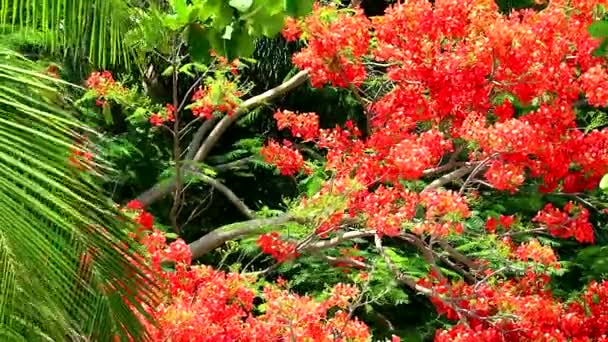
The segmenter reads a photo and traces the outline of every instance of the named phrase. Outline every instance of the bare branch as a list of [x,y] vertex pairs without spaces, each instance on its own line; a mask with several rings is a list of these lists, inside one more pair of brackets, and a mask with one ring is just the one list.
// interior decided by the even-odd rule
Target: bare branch
[[452,257],[457,261],[468,267],[469,269],[474,270],[478,270],[479,267],[471,260],[466,256],[458,251],[453,247],[446,241],[442,239],[437,240],[440,246]]
[[200,174],[199,176],[203,182],[207,183],[215,188],[226,196],[237,208],[242,213],[248,218],[251,219],[255,218],[254,212],[240,199],[236,195],[232,190],[223,184],[219,181],[213,178],[203,174]]
[[369,237],[375,235],[375,231],[371,230],[369,231],[352,231],[346,232],[340,235],[328,240],[324,240],[313,243],[301,249],[306,252],[315,252],[320,250],[334,247],[345,241],[354,239],[358,238]]
[[213,165],[211,166],[215,171],[220,172],[224,172],[234,170],[239,170],[247,167],[248,164],[254,160],[253,156],[243,158],[223,164]]
[[437,265],[435,260],[433,251],[432,246],[426,244],[423,240],[416,236],[412,234],[405,233],[398,237],[403,240],[413,245],[420,250],[423,255],[424,259],[428,262],[430,266],[435,272],[439,276],[443,278],[441,271]]
[[201,83],[203,79],[206,76],[207,72],[206,70],[201,76],[196,79],[196,80],[187,91],[178,107],[176,111],[177,113],[181,112],[184,108],[191,95],[194,91]]
[[[179,213],[182,202],[182,178],[181,150],[179,135],[180,119],[179,110],[175,114],[173,129],[173,156],[175,164],[175,189],[173,201],[173,204],[170,211],[170,219],[175,232],[180,233],[181,231],[178,220]],[[176,49],[172,64],[173,68],[172,79],[172,99],[174,108],[178,108],[178,87],[179,75],[177,69],[180,45]],[[175,36],[174,38],[174,47],[175,45]]]
[[474,168],[465,181],[461,188],[459,192],[459,194],[463,194],[465,189],[467,185],[485,166],[488,162],[498,156],[498,155],[499,154],[495,153],[490,156],[481,162]]
[[203,255],[212,251],[218,247],[229,241],[246,236],[259,233],[261,229],[267,226],[279,226],[291,222],[297,222],[301,220],[289,214],[278,216],[278,217],[254,219],[227,225],[218,228],[206,234],[197,240],[189,244],[193,259],[197,259]]
[[204,138],[211,130],[219,120],[217,117],[213,117],[202,124],[197,131],[193,136],[192,140],[188,147],[188,151],[185,158],[186,161],[192,160],[197,152],[200,145]]
[[445,164],[434,168],[428,169],[423,171],[423,175],[426,177],[434,176],[443,172],[449,171],[453,169],[455,167],[461,166],[465,163],[459,163],[453,162],[455,163],[449,163],[449,162]]
[[425,192],[436,189],[455,180],[463,177],[473,170],[477,166],[476,162],[475,164],[468,164],[457,169],[451,172],[436,179],[424,188],[423,192]]
[[334,266],[341,265],[347,265],[363,269],[367,269],[371,267],[367,264],[361,261],[356,260],[352,258],[344,257],[336,257],[321,255],[317,255],[321,258],[329,263]]

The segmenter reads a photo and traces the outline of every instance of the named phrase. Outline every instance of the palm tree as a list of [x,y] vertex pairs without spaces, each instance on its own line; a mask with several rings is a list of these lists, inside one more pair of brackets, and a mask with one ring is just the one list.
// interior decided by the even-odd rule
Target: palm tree
[[128,51],[125,45],[124,34],[130,22],[130,0],[0,0],[0,32],[20,29],[39,32],[45,36],[46,45],[52,50],[71,57],[73,64],[90,63],[103,68],[113,65],[124,65],[130,59]]
[[120,241],[129,241],[124,224],[95,181],[96,175],[76,169],[67,162],[79,136],[86,128],[75,117],[60,95],[60,90],[71,86],[48,76],[36,73],[39,67],[16,53],[0,48],[0,341],[45,341],[82,340],[108,341],[117,336],[126,339],[128,335],[137,340],[145,339],[141,322],[131,307],[143,313],[143,305],[152,305],[154,286],[145,275],[148,270],[132,265],[127,257],[134,257],[135,250]]

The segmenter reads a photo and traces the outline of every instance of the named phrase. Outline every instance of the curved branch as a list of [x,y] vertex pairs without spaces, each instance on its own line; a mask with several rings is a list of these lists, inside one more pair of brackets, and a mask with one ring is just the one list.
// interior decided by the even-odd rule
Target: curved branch
[[196,259],[213,250],[227,242],[238,238],[258,233],[266,226],[278,226],[290,222],[299,221],[299,219],[289,214],[269,218],[254,219],[227,225],[216,229],[206,234],[197,240],[189,244],[192,255],[192,259]]
[[403,283],[409,287],[413,290],[421,293],[429,297],[434,295],[433,290],[419,285],[415,279],[408,276],[402,273],[394,264],[389,255],[385,253],[380,236],[375,235],[375,244],[376,248],[385,261],[389,269],[394,275],[397,280]]
[[[233,115],[223,117],[211,132],[205,141],[196,149],[191,142],[191,151],[197,150],[191,161],[199,162],[205,159],[225,131],[244,114],[253,108],[273,100],[296,88],[308,80],[308,71],[301,71],[284,83],[259,95],[250,98],[241,103],[239,107]],[[175,189],[176,183],[175,177],[156,184],[136,198],[145,207],[158,200]],[[202,138],[206,132],[199,134],[203,129],[202,125],[194,138]],[[188,154],[192,153],[189,150]]]
[[440,246],[452,257],[457,261],[467,266],[471,270],[476,271],[480,268],[471,260],[465,255],[461,253],[453,247],[446,241],[442,239],[438,239],[437,241]]
[[463,177],[474,170],[477,165],[475,162],[475,164],[471,164],[463,166],[451,172],[436,179],[424,188],[423,193],[438,188],[455,180]]
[[374,236],[376,232],[373,230],[368,231],[352,231],[346,232],[340,235],[328,240],[324,240],[313,243],[309,245],[302,249],[303,251],[308,252],[315,252],[320,250],[334,247],[345,241],[365,237],[369,237]]
[[204,160],[215,145],[223,133],[244,114],[254,107],[269,102],[286,93],[294,89],[308,80],[308,71],[300,71],[299,73],[284,83],[259,95],[250,98],[242,103],[233,115],[229,115],[222,118],[218,124],[209,135],[205,142],[199,148],[193,160],[198,161]]
[[192,140],[188,147],[188,151],[185,158],[186,161],[192,160],[198,150],[203,139],[208,132],[214,127],[218,120],[217,116],[211,119],[206,121],[202,124],[194,135]]
[[226,196],[237,208],[242,213],[249,219],[254,219],[255,217],[254,212],[240,199],[236,195],[232,190],[223,184],[219,181],[213,178],[206,175],[200,174],[199,176],[203,182],[207,183],[215,188]]
[[244,158],[229,162],[224,164],[212,165],[211,166],[214,170],[221,173],[221,172],[225,172],[233,170],[238,170],[246,168],[248,164],[255,160],[254,156],[250,156]]

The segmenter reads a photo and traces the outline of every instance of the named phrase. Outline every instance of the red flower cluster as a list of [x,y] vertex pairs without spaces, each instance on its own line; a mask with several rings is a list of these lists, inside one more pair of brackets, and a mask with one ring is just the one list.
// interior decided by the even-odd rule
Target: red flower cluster
[[270,141],[267,145],[261,148],[260,152],[266,163],[275,165],[279,170],[281,174],[287,176],[297,174],[304,166],[304,160],[299,151],[291,148],[291,142],[286,141],[283,146],[273,141]]
[[[257,290],[253,279],[238,274],[219,271],[207,266],[191,266],[191,252],[183,240],[177,240],[168,244],[162,232],[151,227],[152,219],[142,219],[150,214],[142,210],[142,205],[137,201],[131,201],[125,210],[137,214],[135,221],[151,223],[148,230],[138,232],[136,236],[145,248],[146,254],[136,262],[149,262],[156,273],[149,275],[159,280],[162,302],[154,307],[147,307],[147,312],[159,323],[153,326],[144,321],[152,341],[209,341],[278,341],[293,338],[325,342],[335,341],[336,333],[339,339],[364,342],[370,338],[370,332],[364,324],[350,317],[346,309],[358,294],[357,288],[343,284],[336,285],[326,300],[319,301],[293,294],[272,285],[266,285],[262,291]],[[258,297],[266,304],[264,310],[259,310],[253,302]],[[160,265],[164,262],[175,262],[175,270],[168,270]]]
[[486,222],[485,227],[486,231],[493,234],[496,233],[496,230],[499,224],[501,225],[504,230],[509,230],[511,226],[514,222],[516,217],[512,216],[508,216],[500,215],[499,219],[497,220],[493,217],[489,217]]
[[106,104],[106,97],[112,93],[124,93],[125,89],[119,84],[115,81],[112,75],[109,71],[104,71],[102,72],[93,72],[86,81],[87,87],[92,90],[95,94],[97,98],[96,103],[97,106],[102,107]]
[[297,257],[296,247],[295,244],[288,242],[282,240],[278,232],[273,232],[271,233],[263,234],[258,238],[257,243],[261,249],[264,254],[268,254],[270,255],[279,262],[283,262],[292,258]]
[[86,81],[87,87],[96,91],[99,95],[103,96],[103,95],[107,94],[108,90],[116,84],[115,80],[113,79],[113,75],[108,71],[104,71],[102,72],[93,72]]
[[597,65],[588,70],[585,74],[582,75],[580,79],[581,85],[581,89],[583,90],[590,105],[600,107],[604,107],[608,106],[608,74],[603,66]]
[[289,128],[294,137],[303,139],[305,141],[310,141],[316,138],[319,133],[319,123],[318,116],[314,113],[305,113],[297,114],[288,110],[281,111],[277,111],[274,115],[274,118],[277,122],[278,129],[282,129]]
[[322,7],[317,5],[312,14],[298,24],[292,20],[287,20],[287,26],[283,31],[287,40],[294,40],[304,35],[309,45],[293,57],[293,61],[298,67],[309,71],[311,82],[314,87],[320,87],[328,83],[341,87],[347,87],[351,84],[358,85],[366,78],[366,72],[361,57],[367,52],[370,38],[370,22],[360,9],[352,10],[348,12],[338,10],[332,7]]
[[402,232],[403,224],[413,218],[416,212],[416,206],[418,202],[418,194],[409,191],[381,186],[374,193],[366,190],[354,193],[350,200],[349,207],[351,216],[355,216],[361,214],[367,217],[367,225],[370,229],[374,229],[379,236],[399,236]]
[[226,80],[217,84],[217,86],[209,87],[211,86],[200,87],[194,94],[192,98],[193,103],[189,107],[195,116],[202,116],[207,119],[211,119],[215,111],[227,113],[229,115],[234,114],[239,104],[239,98],[241,94],[236,88],[236,84]]
[[525,261],[531,260],[534,262],[548,266],[559,268],[559,264],[557,262],[557,257],[551,247],[541,245],[535,238],[526,243],[521,244],[514,252],[515,256],[520,260]]
[[562,210],[556,208],[551,204],[547,204],[543,210],[537,214],[533,221],[540,223],[546,226],[549,233],[554,236],[565,239],[573,237],[579,242],[584,243],[595,243],[593,228],[589,220],[589,213],[587,209],[578,204],[570,202]]
[[[364,226],[380,235],[397,236],[408,228],[417,234],[444,236],[450,233],[464,233],[463,221],[476,214],[470,210],[465,199],[478,198],[484,191],[468,197],[471,184],[513,192],[533,182],[541,184],[539,191],[579,192],[594,189],[608,169],[608,129],[586,132],[577,127],[575,105],[583,93],[592,106],[608,106],[608,73],[605,60],[591,54],[601,42],[588,35],[587,28],[593,21],[593,8],[607,1],[582,1],[552,0],[543,11],[515,11],[508,15],[501,14],[494,0],[413,0],[398,2],[370,22],[357,10],[347,13],[332,7],[318,7],[305,20],[288,19],[283,34],[289,40],[304,39],[309,45],[294,57],[294,65],[309,71],[313,86],[331,85],[345,87],[362,82],[367,75],[363,60],[374,59],[367,67],[385,71],[389,90],[367,108],[370,128],[364,140],[353,126],[318,131],[318,136],[307,135],[301,118],[290,112],[283,112],[275,116],[280,128],[291,128],[294,136],[317,142],[317,147],[327,150],[326,170],[332,174],[331,181],[303,205],[319,205],[321,196],[330,195],[345,201],[348,215],[365,220]],[[436,341],[606,341],[608,316],[599,313],[608,303],[606,299],[591,301],[598,291],[608,289],[608,283],[590,285],[581,303],[563,303],[547,290],[547,276],[529,273],[524,278],[505,280],[499,274],[473,285],[463,283],[449,284],[445,279],[423,280],[419,285],[427,288],[439,311],[467,322],[437,333]],[[592,244],[594,236],[587,209],[571,203],[560,210],[548,205],[532,220],[554,236]],[[502,240],[513,261],[559,267],[555,252],[533,239],[518,245],[506,233]],[[262,154],[289,174],[297,172],[303,163],[300,155],[273,142]],[[417,193],[412,190],[431,181],[435,176],[441,185],[463,183],[461,193],[427,190]],[[514,215],[487,219],[486,232],[513,229]],[[330,225],[322,226],[318,233],[327,234],[337,228],[332,216]],[[599,310],[588,316],[583,307]]]
[[171,104],[167,104],[163,112],[161,113],[152,113],[149,119],[149,122],[154,126],[162,126],[166,121],[171,122],[175,121],[175,107]]
[[[467,342],[472,341],[493,342],[556,341],[560,342],[573,341],[608,341],[608,318],[606,314],[608,307],[608,282],[597,283],[593,281],[580,298],[566,304],[553,296],[548,288],[548,276],[528,272],[525,276],[516,280],[502,281],[493,286],[485,284],[471,285],[460,283],[450,285],[432,278],[421,280],[419,284],[433,290],[436,295],[434,302],[439,310],[451,319],[461,319],[466,323],[460,323],[449,329],[437,331],[435,342]],[[460,298],[453,301],[449,298]]]
[[239,71],[240,62],[238,58],[233,60],[232,62],[228,62],[227,58],[223,56],[218,56],[216,52],[213,50],[209,52],[211,56],[216,58],[220,68],[229,68],[231,74],[235,75],[233,76],[238,76],[240,72]]

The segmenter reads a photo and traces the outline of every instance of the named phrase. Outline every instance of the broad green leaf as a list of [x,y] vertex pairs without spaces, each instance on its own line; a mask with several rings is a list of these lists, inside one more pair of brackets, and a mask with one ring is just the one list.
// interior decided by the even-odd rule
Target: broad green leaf
[[286,14],[293,17],[299,17],[304,16],[310,13],[313,8],[314,0],[284,0],[285,4]]
[[253,3],[253,0],[229,0],[229,5],[235,8],[240,12],[244,12],[248,11],[251,7]]
[[272,16],[278,14],[284,14],[286,5],[285,0],[255,0],[255,5],[257,9],[257,6],[261,7],[261,11],[267,12],[266,13],[270,16]]
[[239,37],[237,41],[239,42],[239,52],[238,56],[243,56],[247,57],[252,55],[255,49],[255,41],[252,37],[245,33],[244,33],[239,36]]
[[593,51],[593,55],[597,57],[600,57],[605,56],[608,52],[608,38],[603,38],[599,46]]
[[608,37],[608,21],[597,21],[593,23],[588,27],[588,31],[591,36],[595,38],[601,38]]
[[161,74],[162,76],[167,77],[171,76],[173,74],[174,66],[171,65],[165,69]]
[[225,31],[222,37],[224,39],[229,40],[232,38],[232,34],[234,30],[233,24],[226,26]]
[[171,0],[170,2],[174,10],[177,15],[179,21],[183,23],[187,23],[189,19],[189,14],[188,7],[186,3],[186,0]]
[[102,114],[106,123],[106,124],[111,125],[113,122],[113,118],[110,105],[106,103],[102,107]]
[[205,2],[205,6],[199,11],[212,20],[212,25],[214,30],[223,31],[223,29],[233,21],[233,8],[224,0],[209,0]]
[[604,190],[608,189],[608,174],[605,174],[602,178],[599,184],[600,189]]
[[190,25],[187,33],[187,37],[190,56],[194,61],[204,63],[208,62],[210,59],[210,46],[208,36],[205,31],[200,25],[195,23]]
[[259,35],[263,35],[269,37],[273,37],[280,32],[284,26],[285,15],[281,12],[272,14],[266,10],[261,10],[254,13],[247,18],[247,23],[252,33]]

